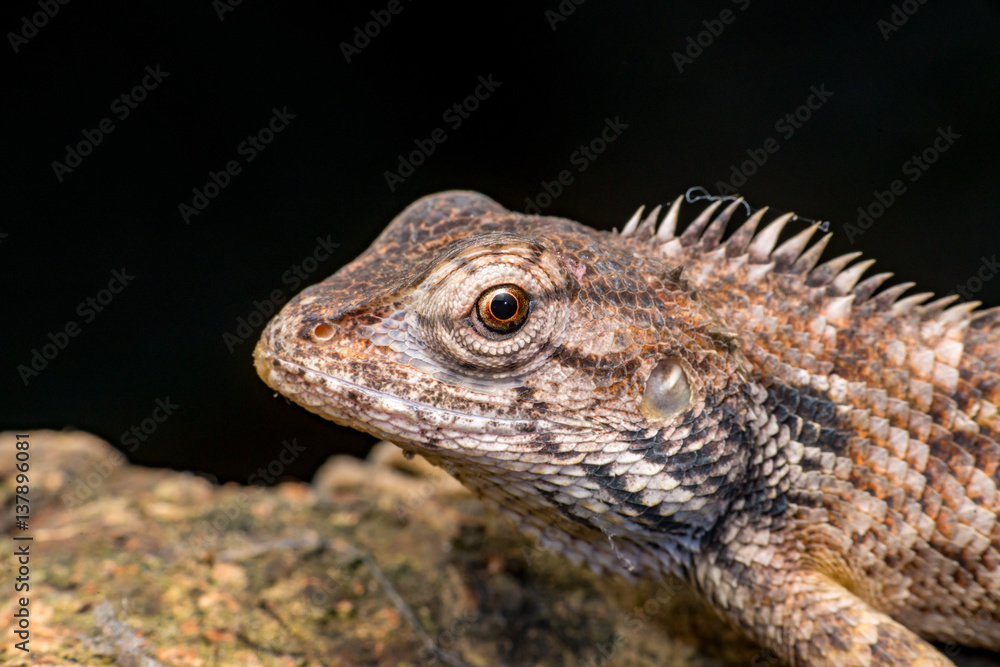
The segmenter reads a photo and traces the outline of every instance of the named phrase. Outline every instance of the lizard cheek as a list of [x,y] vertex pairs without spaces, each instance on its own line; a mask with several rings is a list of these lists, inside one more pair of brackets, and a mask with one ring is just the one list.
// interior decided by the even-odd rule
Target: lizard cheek
[[692,395],[687,377],[681,364],[675,358],[668,358],[661,361],[655,366],[647,380],[642,399],[642,405],[646,412],[655,420],[662,421],[673,417],[681,413],[690,405]]

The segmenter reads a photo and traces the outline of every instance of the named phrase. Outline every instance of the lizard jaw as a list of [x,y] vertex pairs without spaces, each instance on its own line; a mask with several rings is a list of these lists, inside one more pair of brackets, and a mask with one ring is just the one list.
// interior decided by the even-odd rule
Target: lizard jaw
[[[481,451],[499,451],[508,449],[512,444],[529,445],[538,433],[540,425],[538,421],[479,416],[431,406],[391,395],[282,358],[259,345],[254,354],[256,370],[261,378],[269,387],[322,417],[398,444],[429,446],[434,449],[475,449]],[[491,440],[481,438],[485,434],[499,437]]]

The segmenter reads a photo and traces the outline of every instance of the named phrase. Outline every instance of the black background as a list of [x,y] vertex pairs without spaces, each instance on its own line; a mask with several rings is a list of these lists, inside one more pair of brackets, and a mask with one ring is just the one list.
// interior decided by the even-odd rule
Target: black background
[[[620,227],[639,204],[665,203],[694,185],[711,189],[771,136],[781,147],[739,190],[752,204],[832,222],[829,256],[856,249],[880,261],[876,267],[942,295],[969,279],[998,248],[1000,9],[995,1],[904,3],[914,14],[885,35],[893,3],[705,2],[561,3],[567,16],[555,23],[558,0],[520,6],[492,3],[454,5],[401,0],[401,11],[347,63],[341,47],[388,2],[265,5],[246,1],[223,12],[217,3],[68,3],[15,52],[9,41],[39,4],[18,0],[4,6],[5,126],[0,257],[7,289],[1,347],[2,429],[80,427],[118,444],[123,432],[151,416],[157,397],[181,406],[129,458],[138,463],[202,471],[242,482],[292,438],[307,449],[285,474],[306,478],[326,456],[338,452],[364,453],[372,438],[321,420],[269,392],[252,371],[251,354],[260,326],[230,353],[222,338],[275,289],[293,295],[281,276],[313,252],[319,236],[341,245],[308,280],[318,282],[360,253],[399,210],[421,195],[453,188],[477,189],[516,211],[567,168],[576,180],[544,211],[603,228]],[[233,158],[243,165],[240,174],[186,225],[177,207]],[[392,192],[383,174],[440,126],[449,138]],[[26,386],[17,369],[72,319],[82,331]],[[908,189],[865,233],[850,240],[843,227],[897,178]],[[51,166],[108,116],[116,128],[60,182]],[[78,303],[107,286],[113,270],[124,268],[136,278],[89,324],[77,314]],[[914,183],[901,167],[949,125],[961,137]],[[236,147],[284,107],[296,118],[249,164]],[[569,159],[573,152],[599,135],[607,117],[629,126],[582,174]],[[111,101],[141,83],[148,65],[170,74],[124,120],[115,116]],[[480,75],[501,84],[457,130],[444,121],[442,113],[474,92]],[[814,85],[833,94],[790,139],[776,131],[775,122],[804,103]],[[680,73],[674,58],[727,7],[735,16]],[[989,305],[1000,304],[1000,278],[974,295]]]

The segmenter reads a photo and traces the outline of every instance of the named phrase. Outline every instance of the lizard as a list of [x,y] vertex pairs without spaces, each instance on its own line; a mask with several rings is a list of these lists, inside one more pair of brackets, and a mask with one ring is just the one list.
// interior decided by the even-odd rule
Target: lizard
[[474,191],[448,191],[419,199],[396,217],[365,252],[330,277],[298,294],[268,323],[254,351],[255,370],[269,387],[314,413],[396,444],[444,468],[528,534],[577,563],[630,578],[682,577],[728,621],[791,665],[952,665],[931,642],[1000,650],[1000,311],[925,293],[903,296],[913,282],[883,288],[888,272],[862,278],[872,260],[853,263],[859,252],[818,263],[831,233],[810,244],[819,222],[777,243],[793,214],[781,215],[757,230],[768,209],[759,209],[722,240],[739,201],[710,203],[681,231],[678,197],[666,213],[637,211],[621,231],[603,232],[561,217],[519,214]]

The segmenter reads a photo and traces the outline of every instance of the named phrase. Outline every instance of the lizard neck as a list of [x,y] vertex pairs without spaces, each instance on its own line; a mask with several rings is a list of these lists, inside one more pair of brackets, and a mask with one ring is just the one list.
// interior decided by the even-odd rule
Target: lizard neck
[[768,484],[775,473],[773,420],[768,413],[769,394],[753,383],[720,400],[707,411],[668,430],[616,433],[605,442],[552,441],[532,444],[533,454],[521,454],[516,464],[484,456],[472,461],[465,452],[459,459],[444,452],[439,456],[424,454],[505,515],[539,543],[597,571],[616,571],[632,577],[654,578],[671,575],[687,579],[696,556],[718,532],[721,519],[744,507],[762,508],[769,502],[779,507]]

